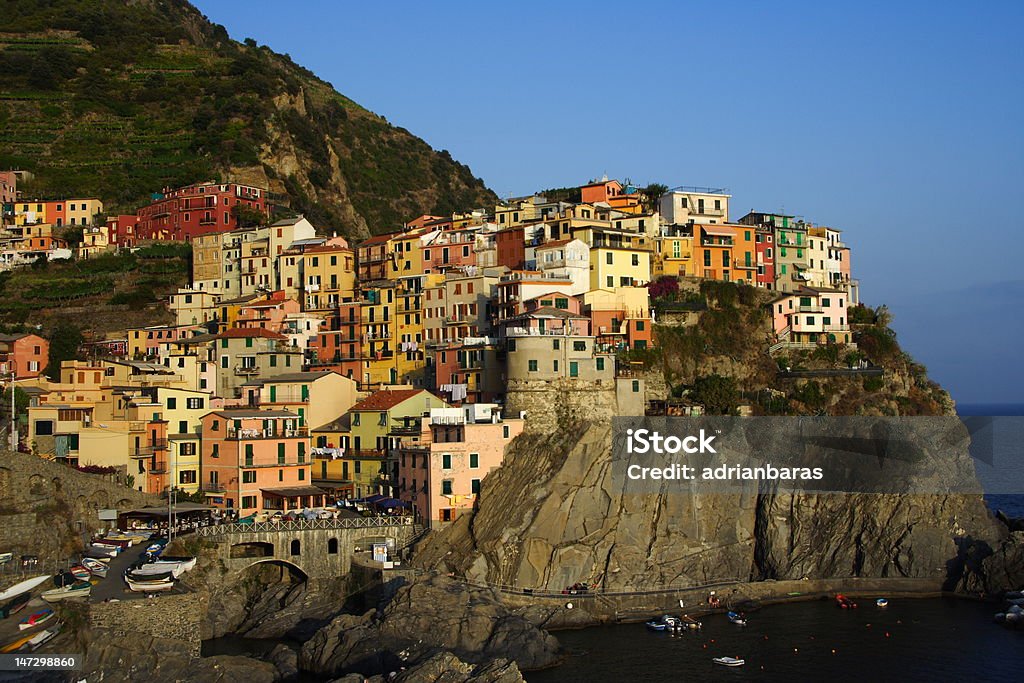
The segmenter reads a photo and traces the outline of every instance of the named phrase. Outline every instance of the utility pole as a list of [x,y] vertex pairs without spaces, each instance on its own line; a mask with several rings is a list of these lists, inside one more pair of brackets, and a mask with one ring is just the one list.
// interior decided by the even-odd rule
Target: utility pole
[[15,404],[15,381],[16,373],[12,370],[11,377],[11,381],[9,386],[11,397],[11,432],[10,436],[11,444],[10,446],[12,451],[18,451],[18,437],[16,421]]

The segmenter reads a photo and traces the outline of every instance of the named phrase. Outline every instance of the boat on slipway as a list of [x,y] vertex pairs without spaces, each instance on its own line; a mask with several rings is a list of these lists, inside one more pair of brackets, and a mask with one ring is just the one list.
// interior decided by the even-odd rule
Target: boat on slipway
[[719,657],[711,659],[713,662],[720,665],[730,667],[737,667],[745,665],[745,659],[725,656],[726,657]]

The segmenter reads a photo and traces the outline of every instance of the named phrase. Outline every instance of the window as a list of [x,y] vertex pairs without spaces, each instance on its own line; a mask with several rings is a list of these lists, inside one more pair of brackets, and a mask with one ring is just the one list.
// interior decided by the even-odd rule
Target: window
[[242,483],[247,484],[251,484],[256,483],[256,470],[242,470]]
[[35,431],[36,435],[53,435],[54,424],[52,420],[37,420],[35,423]]
[[806,324],[809,325],[814,325],[815,323],[815,317],[813,316],[807,316],[806,319]]
[[[532,359],[528,361],[528,371],[533,372],[538,372],[538,361]],[[52,422],[51,424],[51,429],[52,431]],[[47,433],[53,433],[49,432]],[[38,434],[38,429],[37,432]]]
[[481,479],[472,479],[471,482],[471,490],[474,495],[479,494],[480,489],[480,485]]
[[298,445],[298,463],[303,464],[305,461],[305,448],[306,444],[300,441]]
[[600,372],[605,370],[605,359],[602,357],[596,357],[596,370]]
[[295,556],[300,555],[301,549],[301,545],[300,540],[296,539],[291,541],[290,546],[290,555]]
[[360,426],[360,420],[361,416],[359,412],[354,412],[352,415],[352,425],[355,426]]
[[560,350],[560,340],[555,338],[552,342],[552,346],[553,350]]
[[831,317],[827,316],[823,316],[822,320],[822,324],[826,326],[831,325]]
[[175,397],[167,397],[167,408],[170,410],[176,409],[177,405],[177,401]]
[[285,445],[283,442],[277,444],[277,460],[279,465],[285,464]]
[[636,321],[636,329],[638,332],[646,330],[645,329],[645,321],[641,320],[637,320],[639,321]]
[[254,457],[253,448],[253,444],[245,444],[245,464],[248,466],[252,466]]
[[469,466],[472,470],[479,467],[479,453],[469,453]]
[[183,470],[179,472],[179,484],[193,484],[197,482],[197,474],[195,470]]
[[241,507],[244,509],[256,508],[256,496],[243,496],[241,499]]
[[306,470],[303,468],[298,470],[298,480],[300,481],[304,481],[305,479]]
[[558,372],[559,368],[559,361],[554,359],[553,364],[553,370],[554,372]]
[[711,265],[711,254],[710,250],[704,250],[704,266],[710,269]]
[[510,437],[510,429],[508,425],[503,425],[503,439],[504,437],[506,439]]
[[452,480],[446,479],[447,480],[442,480],[441,495],[449,496],[452,495]]
[[186,456],[191,456],[196,454],[196,444],[191,442],[180,444],[179,455]]
[[822,301],[822,306],[824,307],[828,307],[831,305],[830,298],[823,298]]
[[219,431],[219,421],[217,420],[212,420],[211,423],[211,431]]
[[573,351],[586,351],[586,341],[573,341]]
[[611,265],[613,265],[613,253],[611,252],[607,252],[606,255],[606,264]]
[[379,415],[378,426],[387,426],[387,412],[380,412]]
[[338,540],[335,538],[328,539],[327,550],[328,554],[338,554]]
[[632,380],[632,386],[631,388],[633,393],[638,393],[640,389],[640,384],[639,380]]
[[450,453],[444,453],[442,456],[442,469],[452,469],[452,457]]
[[639,255],[637,254],[632,254],[631,258],[631,262],[632,266],[639,266]]
[[607,276],[606,279],[606,284],[608,288],[614,288],[614,280],[613,276]]
[[219,456],[219,444],[214,443],[212,446],[211,457],[216,458],[220,457]]
[[555,309],[568,309],[568,298],[555,298]]
[[188,398],[186,404],[188,409],[202,409],[204,406],[204,398]]

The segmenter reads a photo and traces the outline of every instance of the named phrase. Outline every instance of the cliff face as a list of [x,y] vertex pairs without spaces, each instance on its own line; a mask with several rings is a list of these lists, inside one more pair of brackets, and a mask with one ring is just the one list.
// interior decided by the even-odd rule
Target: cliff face
[[978,496],[829,495],[683,494],[668,491],[680,484],[666,483],[660,494],[622,494],[611,475],[611,429],[606,425],[585,425],[573,433],[522,436],[512,446],[503,467],[484,480],[478,512],[434,538],[418,556],[419,563],[459,573],[472,580],[519,587],[557,591],[582,580],[609,591],[646,590],[736,580],[865,577],[957,578],[965,549],[978,539],[999,539],[1002,533]]
[[185,0],[58,0],[6,4],[0,43],[0,167],[28,170],[37,177],[23,189],[27,196],[101,196],[109,213],[131,212],[161,188],[217,178],[267,186],[294,210],[304,212],[316,225],[355,238],[390,229],[423,212],[441,213],[483,205],[496,199],[470,169],[347,98],[287,56],[250,41],[237,43]]

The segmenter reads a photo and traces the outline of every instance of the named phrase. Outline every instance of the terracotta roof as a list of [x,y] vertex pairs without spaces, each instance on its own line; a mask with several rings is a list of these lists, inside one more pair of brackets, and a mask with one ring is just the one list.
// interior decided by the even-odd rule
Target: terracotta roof
[[265,338],[279,340],[287,340],[286,336],[272,331],[265,328],[230,328],[216,335],[216,338]]
[[536,249],[544,249],[557,247],[566,245],[573,241],[577,241],[579,238],[570,238],[572,239],[567,239],[543,243],[543,244],[537,246]]
[[422,389],[400,389],[398,390],[383,390],[375,392],[352,407],[349,411],[378,411],[387,410],[409,399],[422,393],[427,393]]
[[397,232],[392,232],[379,235],[370,238],[358,244],[358,247],[363,247],[381,243],[385,243],[402,233]]

